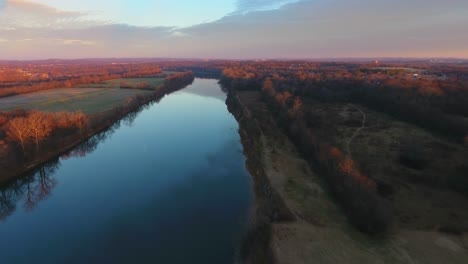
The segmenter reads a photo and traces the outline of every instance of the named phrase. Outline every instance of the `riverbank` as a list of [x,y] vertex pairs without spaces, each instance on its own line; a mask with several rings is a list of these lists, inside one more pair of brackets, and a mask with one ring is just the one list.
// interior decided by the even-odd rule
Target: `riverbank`
[[[466,263],[468,256],[467,252],[468,240],[466,236],[449,235],[434,231],[415,230],[396,227],[385,237],[372,237],[359,232],[349,224],[345,214],[337,205],[320,177],[301,156],[294,145],[276,124],[267,105],[263,102],[261,93],[254,91],[237,91],[230,89],[227,103],[230,110],[239,122],[242,141],[247,159],[247,166],[253,177],[256,200],[256,208],[249,233],[244,241],[241,254],[244,263],[439,263],[443,262],[456,263]],[[273,208],[280,208],[282,212],[290,212],[287,217],[274,217],[281,216],[278,210]]]
[[257,121],[253,119],[252,114],[247,107],[245,107],[239,99],[235,91],[229,90],[226,102],[229,110],[235,117],[239,124],[239,132],[245,155],[247,159],[246,165],[253,179],[253,187],[255,195],[255,200],[249,228],[247,230],[242,240],[238,256],[240,262],[245,263],[273,263],[274,255],[270,245],[271,241],[272,225],[273,222],[291,221],[294,217],[285,204],[277,192],[272,186],[264,169],[262,159],[263,144],[261,141],[262,135],[262,131]]
[[114,123],[150,103],[161,99],[165,96],[171,93],[182,89],[194,81],[194,76],[190,73],[189,79],[182,76],[184,78],[178,78],[174,76],[167,77],[164,86],[160,87],[151,94],[143,95],[139,95],[130,98],[124,105],[120,105],[104,112],[98,113],[88,116],[89,122],[86,130],[71,134],[66,137],[60,139],[60,142],[54,142],[58,145],[51,150],[42,151],[38,153],[32,158],[21,164],[14,166],[4,166],[0,175],[0,185],[5,184],[33,171],[38,167],[46,163],[50,160],[60,156],[95,135],[111,127]]

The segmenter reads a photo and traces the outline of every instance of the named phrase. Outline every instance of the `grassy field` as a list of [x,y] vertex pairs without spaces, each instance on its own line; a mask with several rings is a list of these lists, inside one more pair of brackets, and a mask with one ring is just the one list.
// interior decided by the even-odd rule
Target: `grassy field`
[[[108,110],[120,104],[130,97],[141,94],[146,94],[161,87],[164,84],[165,78],[120,78],[118,79],[108,80],[100,83],[79,85],[73,88],[54,89],[46,91],[20,95],[4,98],[0,98],[0,111],[9,111],[17,109],[36,110],[53,112],[62,111],[83,111],[84,113],[91,114]],[[169,76],[177,72],[162,72]],[[125,89],[120,89],[121,85],[125,85]]]
[[37,110],[50,112],[67,111],[83,111],[84,113],[91,114],[106,111],[124,102],[127,98],[142,94],[150,93],[150,91],[130,89],[96,88],[65,88],[63,89],[56,89],[4,98],[0,98],[0,111],[9,111],[17,109]]
[[[448,184],[455,178],[460,178],[464,177],[462,169],[468,157],[468,148],[455,144],[413,125],[396,120],[389,116],[373,111],[362,106],[336,103],[322,103],[317,101],[305,102],[305,110],[307,114],[315,123],[315,131],[321,138],[325,138],[341,149],[352,154],[352,158],[357,161],[363,171],[388,189],[385,194],[393,205],[397,222],[399,226],[409,229],[422,231],[435,230],[440,227],[451,227],[461,230],[468,230],[468,201],[467,197],[450,189]],[[400,163],[400,153],[407,145],[412,145],[417,150],[414,155],[421,155],[425,162],[424,167],[419,169],[410,168]],[[366,116],[364,126],[361,130],[363,114]]]
[[164,78],[122,78],[118,79],[108,80],[101,83],[93,84],[78,85],[77,88],[120,88],[122,84],[126,84],[124,85],[129,87],[136,88],[140,85],[144,84],[148,84],[151,88],[155,89],[164,84]]

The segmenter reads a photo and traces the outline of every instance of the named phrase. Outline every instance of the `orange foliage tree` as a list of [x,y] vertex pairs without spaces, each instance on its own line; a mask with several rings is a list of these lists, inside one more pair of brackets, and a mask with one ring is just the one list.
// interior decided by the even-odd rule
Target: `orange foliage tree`
[[50,115],[37,111],[33,111],[27,118],[29,129],[28,135],[35,143],[36,147],[36,151],[38,151],[40,142],[46,138],[50,135],[53,129],[53,121]]
[[79,111],[80,112],[76,112],[71,115],[70,118],[71,123],[75,126],[76,126],[82,133],[84,128],[88,122],[88,118],[83,112]]
[[11,120],[8,124],[6,133],[9,140],[20,144],[23,151],[23,154],[25,154],[25,146],[30,139],[29,134],[30,136],[30,130],[29,123],[27,119],[28,118],[20,117],[19,118],[15,118]]

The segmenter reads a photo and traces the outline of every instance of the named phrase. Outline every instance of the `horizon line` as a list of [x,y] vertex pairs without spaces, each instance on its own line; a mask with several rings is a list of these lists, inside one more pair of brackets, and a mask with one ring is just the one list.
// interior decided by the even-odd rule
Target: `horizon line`
[[55,58],[33,59],[1,59],[0,57],[0,62],[20,62],[43,61],[51,61],[55,60],[62,61],[95,60],[173,60],[216,61],[273,61],[277,60],[282,61],[295,61],[293,60],[301,61],[340,60],[412,60],[468,60],[468,57],[421,57],[389,56],[361,57],[354,57],[321,57],[299,58],[289,57],[279,58],[234,58],[214,58],[192,57],[94,57],[72,58]]

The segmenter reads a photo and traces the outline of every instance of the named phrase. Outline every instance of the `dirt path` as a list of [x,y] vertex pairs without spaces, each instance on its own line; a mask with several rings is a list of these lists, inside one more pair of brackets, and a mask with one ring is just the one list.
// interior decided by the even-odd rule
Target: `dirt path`
[[[369,237],[359,232],[350,225],[342,209],[336,205],[335,201],[328,191],[322,177],[315,172],[308,161],[303,158],[289,138],[273,122],[267,107],[261,99],[260,93],[242,92],[238,97],[255,120],[264,128],[258,136],[260,151],[260,166],[262,166],[272,188],[277,193],[288,208],[296,217],[295,221],[272,222],[270,244],[275,260],[271,263],[284,264],[305,264],[314,263],[333,264],[338,263],[361,264],[385,264],[389,263],[402,264],[432,264],[447,263],[464,264],[468,263],[468,240],[467,235],[459,236],[453,236],[433,231],[421,231],[400,229],[396,227],[389,233],[385,239]],[[356,108],[362,115],[362,124],[348,141],[348,145],[352,144],[354,139],[364,129],[370,128],[367,123],[370,117],[357,107],[349,105],[342,110],[342,118],[347,119],[351,113],[350,108]],[[346,144],[346,138],[342,144]]]
[[352,153],[350,145],[352,144],[352,142],[361,131],[366,128],[366,124],[367,118],[366,114],[359,108],[353,105],[349,105],[353,108],[359,111],[362,115],[362,120],[361,127],[359,127],[349,139],[346,143],[346,151],[348,154],[351,159],[352,157]]
[[288,222],[277,222],[272,224],[272,238],[271,245],[277,264],[303,264],[316,263],[333,264],[338,263],[361,264],[385,264],[389,263],[404,264],[427,264],[450,263],[463,264],[468,263],[467,236],[452,236],[434,231],[416,231],[396,229],[384,240],[374,239],[356,231],[349,223],[342,211],[334,202],[322,185],[322,182],[309,165],[299,154],[292,143],[280,134],[274,134],[270,132],[262,135],[262,164],[273,188],[278,192],[285,203],[296,217],[296,221]]

